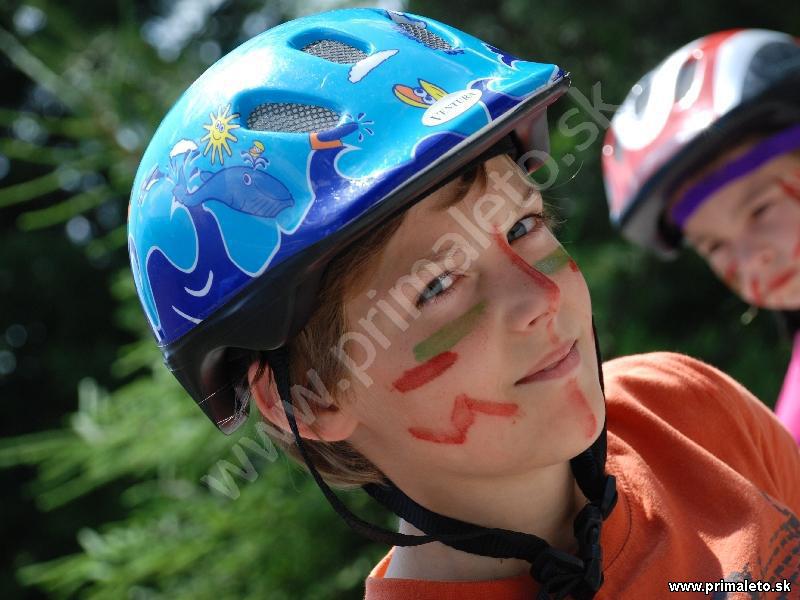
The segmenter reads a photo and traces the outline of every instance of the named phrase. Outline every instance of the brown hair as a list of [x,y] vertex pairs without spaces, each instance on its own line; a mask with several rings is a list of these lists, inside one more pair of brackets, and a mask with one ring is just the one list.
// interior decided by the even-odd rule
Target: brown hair
[[[308,372],[312,370],[317,374],[325,389],[331,393],[335,406],[344,400],[336,395],[338,381],[346,378],[344,366],[331,352],[347,329],[344,306],[349,294],[363,283],[375,267],[375,258],[403,221],[402,213],[384,223],[340,253],[328,266],[321,282],[317,306],[303,330],[288,344],[291,382],[313,389],[308,380]],[[304,439],[304,445],[316,468],[328,483],[341,487],[350,487],[383,481],[383,475],[373,464],[359,453],[347,441],[327,442]],[[272,440],[288,455],[303,466],[304,462],[291,435],[271,435]],[[272,385],[273,377],[264,352],[253,352],[249,363],[258,362],[256,381],[260,381],[265,373],[269,376],[268,384]],[[249,401],[251,394],[245,377],[244,387],[245,401]]]

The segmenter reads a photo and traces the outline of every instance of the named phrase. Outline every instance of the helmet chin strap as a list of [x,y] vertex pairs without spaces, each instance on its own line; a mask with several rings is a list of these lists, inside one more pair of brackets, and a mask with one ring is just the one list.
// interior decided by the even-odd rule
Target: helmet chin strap
[[[322,478],[310,458],[298,428],[290,395],[289,348],[283,347],[269,352],[268,361],[273,372],[290,427],[301,455],[310,473],[333,508],[354,531],[376,542],[397,546],[416,546],[435,541],[466,552],[489,557],[521,559],[531,563],[530,575],[541,584],[540,599],[572,597],[581,600],[592,598],[603,584],[601,536],[602,523],[612,512],[617,500],[615,477],[605,474],[606,444],[606,425],[591,447],[570,461],[572,471],[581,490],[589,500],[574,520],[573,530],[578,543],[577,556],[552,547],[543,539],[535,535],[471,524],[436,513],[418,504],[387,479],[385,483],[364,485],[365,491],[382,504],[426,534],[420,536],[403,534],[378,527],[357,517],[341,501]],[[601,390],[603,386],[600,350],[595,331],[595,345]]]

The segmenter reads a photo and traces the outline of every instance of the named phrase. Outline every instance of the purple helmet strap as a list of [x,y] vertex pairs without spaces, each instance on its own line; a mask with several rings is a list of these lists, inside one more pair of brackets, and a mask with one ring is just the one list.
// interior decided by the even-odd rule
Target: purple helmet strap
[[708,198],[725,186],[757,169],[767,162],[778,156],[800,148],[800,125],[795,125],[769,137],[763,140],[744,154],[714,171],[687,190],[682,197],[670,210],[672,221],[682,229],[689,218]]

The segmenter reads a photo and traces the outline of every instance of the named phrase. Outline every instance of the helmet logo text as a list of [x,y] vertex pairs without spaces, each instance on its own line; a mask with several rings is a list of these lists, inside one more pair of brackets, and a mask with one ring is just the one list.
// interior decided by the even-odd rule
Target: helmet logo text
[[435,126],[449,121],[464,113],[473,106],[478,103],[482,95],[481,91],[476,89],[454,92],[445,96],[437,101],[426,110],[422,118],[423,125],[430,126]]

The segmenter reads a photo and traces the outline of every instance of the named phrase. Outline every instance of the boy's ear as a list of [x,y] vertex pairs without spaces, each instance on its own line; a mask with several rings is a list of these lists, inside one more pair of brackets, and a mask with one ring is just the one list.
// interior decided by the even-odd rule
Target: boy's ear
[[[341,441],[349,438],[358,425],[358,421],[353,413],[333,404],[324,405],[319,402],[307,401],[307,395],[293,394],[292,402],[295,408],[294,413],[300,435],[305,439],[329,442]],[[257,362],[253,362],[248,369],[248,382],[251,393],[262,416],[274,425],[291,434],[289,423],[271,370],[267,367],[261,375],[257,378],[259,366]]]

